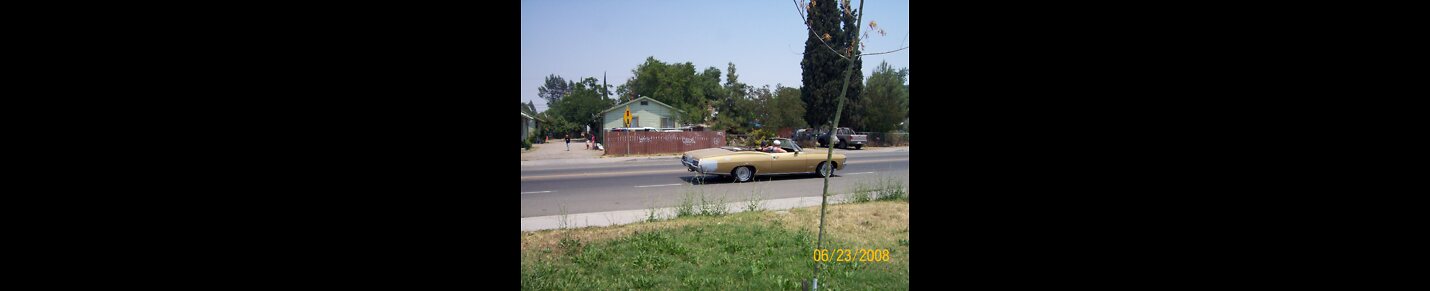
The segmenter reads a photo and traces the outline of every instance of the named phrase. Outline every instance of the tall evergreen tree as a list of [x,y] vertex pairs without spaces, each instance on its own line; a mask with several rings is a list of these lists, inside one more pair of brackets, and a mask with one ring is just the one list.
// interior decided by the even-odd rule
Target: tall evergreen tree
[[[807,34],[803,58],[801,62],[802,74],[801,99],[807,107],[804,119],[809,125],[824,126],[832,122],[841,88],[843,84],[843,73],[849,63],[833,51],[850,56],[860,54],[859,49],[849,46],[856,37],[853,32],[857,21],[853,16],[858,12],[846,6],[842,8],[834,1],[810,1],[807,18],[813,32]],[[842,112],[840,120],[843,126],[857,127],[861,125],[858,116],[862,114],[859,108],[863,80],[861,63],[856,63],[846,96],[846,105],[853,105]]]

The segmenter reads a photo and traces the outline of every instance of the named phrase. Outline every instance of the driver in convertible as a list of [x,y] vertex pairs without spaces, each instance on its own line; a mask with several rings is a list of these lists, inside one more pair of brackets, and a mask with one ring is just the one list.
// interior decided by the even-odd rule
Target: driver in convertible
[[763,152],[772,153],[784,153],[788,152],[780,147],[781,141],[777,140],[775,140],[772,145],[769,146],[761,150],[765,151]]

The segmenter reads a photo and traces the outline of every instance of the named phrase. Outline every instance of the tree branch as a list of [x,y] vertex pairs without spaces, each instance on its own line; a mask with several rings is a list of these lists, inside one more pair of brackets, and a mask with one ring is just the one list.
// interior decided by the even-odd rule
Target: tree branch
[[910,48],[908,47],[907,46],[902,48],[890,51],[875,53],[861,54],[860,56],[876,55],[883,54],[891,53],[906,49]]
[[792,0],[796,7],[797,13],[803,21],[803,23],[814,38],[820,41],[827,48],[837,56],[838,56],[845,60],[849,60],[850,58],[840,53],[829,45],[817,32],[813,30],[812,25],[806,17],[805,14],[805,10],[799,5],[800,3],[796,0]]

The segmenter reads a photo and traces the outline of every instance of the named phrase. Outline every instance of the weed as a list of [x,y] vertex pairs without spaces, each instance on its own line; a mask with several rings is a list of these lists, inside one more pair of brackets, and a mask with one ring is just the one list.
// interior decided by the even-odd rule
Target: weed
[[699,194],[694,190],[690,189],[682,190],[682,195],[681,199],[676,207],[676,217],[685,217],[698,215],[698,211],[696,201],[698,194],[703,198],[703,193]]
[[[763,202],[765,201],[766,191],[763,184],[757,186],[751,194],[745,206],[745,210],[748,212],[760,211],[763,210]],[[766,179],[767,182],[773,179]]]
[[688,188],[682,191],[682,197],[679,203],[676,207],[675,217],[700,216],[722,216],[728,214],[730,210],[725,206],[725,197],[714,198],[707,196],[705,192],[697,188]]
[[566,208],[564,204],[558,204],[558,220],[559,218],[558,225],[558,229],[565,229],[569,227],[569,215]]
[[875,187],[868,183],[862,182],[857,182],[853,187],[852,192],[848,198],[850,202],[857,203],[869,202],[873,200]]
[[652,207],[650,207],[646,209],[647,216],[645,220],[647,222],[651,222],[658,221],[658,219],[656,213],[656,209]]
[[581,241],[578,239],[562,238],[559,242],[559,246],[564,252],[569,253],[575,253],[581,249],[582,245]]
[[883,201],[900,200],[905,198],[907,194],[903,181],[896,177],[882,177],[878,182],[878,186],[879,194],[876,200]]
[[700,204],[699,215],[706,216],[722,216],[728,213],[728,210],[725,204],[725,199],[723,196],[716,199],[708,199],[702,191],[700,198]]
[[752,192],[751,196],[747,202],[744,207],[747,212],[752,212],[760,210],[763,202],[763,189],[758,188]]
[[654,197],[651,197],[648,201],[646,205],[646,217],[645,222],[652,222],[657,221],[662,217],[659,217],[658,211],[656,207],[656,203]]

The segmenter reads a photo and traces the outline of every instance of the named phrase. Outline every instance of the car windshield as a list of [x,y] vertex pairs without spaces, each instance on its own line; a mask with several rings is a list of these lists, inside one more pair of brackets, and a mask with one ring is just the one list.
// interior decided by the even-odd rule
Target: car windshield
[[773,141],[778,141],[781,143],[780,146],[783,149],[789,152],[794,152],[802,150],[796,143],[788,139],[782,139],[771,139],[769,144],[773,144]]

